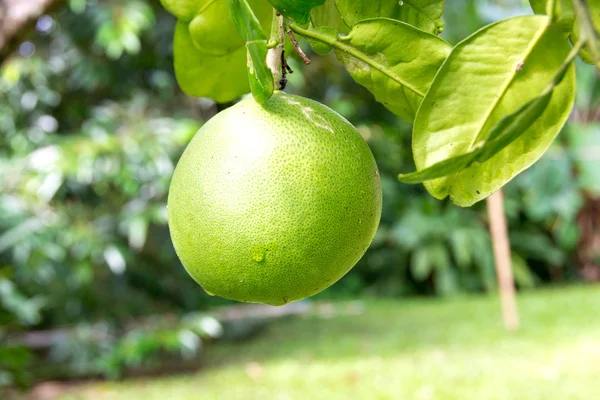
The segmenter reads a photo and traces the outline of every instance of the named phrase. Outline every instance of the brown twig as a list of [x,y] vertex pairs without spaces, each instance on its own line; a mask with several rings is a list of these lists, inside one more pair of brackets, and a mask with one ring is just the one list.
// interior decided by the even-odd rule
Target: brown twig
[[288,29],[288,34],[297,52],[302,59],[305,64],[308,65],[311,63],[310,59],[308,58],[301,48],[299,44],[294,35],[293,31],[289,30]]

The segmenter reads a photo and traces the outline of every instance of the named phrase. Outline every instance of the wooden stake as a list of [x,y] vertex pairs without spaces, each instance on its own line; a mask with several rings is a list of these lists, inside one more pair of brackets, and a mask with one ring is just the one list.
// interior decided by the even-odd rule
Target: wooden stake
[[503,318],[506,329],[510,331],[515,331],[519,329],[519,321],[513,276],[511,258],[511,252],[505,215],[502,190],[499,190],[487,198],[487,204],[490,226],[489,226],[492,242],[495,260],[496,271],[499,287]]

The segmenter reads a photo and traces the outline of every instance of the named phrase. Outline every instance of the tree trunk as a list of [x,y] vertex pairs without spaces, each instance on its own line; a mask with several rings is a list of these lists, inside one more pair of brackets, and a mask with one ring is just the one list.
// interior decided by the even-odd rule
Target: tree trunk
[[59,4],[64,0],[0,0],[0,64],[14,51],[27,34],[35,25],[36,20],[42,15],[47,12],[54,6]]
[[499,190],[487,198],[487,204],[490,226],[490,231],[495,259],[496,270],[499,287],[503,318],[506,329],[510,331],[516,331],[519,327],[519,318],[518,314],[514,282],[512,269],[510,245],[504,207],[502,190]]

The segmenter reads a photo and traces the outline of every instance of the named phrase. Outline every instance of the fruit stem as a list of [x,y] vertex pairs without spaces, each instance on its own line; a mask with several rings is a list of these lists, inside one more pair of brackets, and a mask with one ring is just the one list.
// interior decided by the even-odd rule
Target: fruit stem
[[268,50],[266,62],[270,70],[271,70],[276,88],[280,88],[280,82],[283,76],[282,65],[281,61],[283,56],[285,40],[284,17],[274,9],[273,12],[273,18],[269,43],[276,43],[276,45]]

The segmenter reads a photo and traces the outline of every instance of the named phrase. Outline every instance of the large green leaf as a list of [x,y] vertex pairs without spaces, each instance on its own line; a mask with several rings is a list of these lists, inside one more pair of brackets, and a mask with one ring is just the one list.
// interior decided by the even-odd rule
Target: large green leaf
[[190,35],[187,22],[179,21],[176,26],[174,38],[174,63],[176,78],[183,91],[190,95],[200,97],[209,97],[218,102],[229,102],[250,91],[246,71],[246,49],[242,47],[224,56],[211,56],[200,52],[196,47]]
[[345,23],[340,14],[335,3],[335,0],[326,0],[325,4],[314,8],[311,12],[311,20],[314,27],[331,27],[340,33],[346,34],[350,31],[350,27]]
[[337,57],[346,68],[355,81],[364,86],[372,92],[377,100],[401,118],[412,121],[420,104],[430,85],[437,71],[451,51],[451,46],[437,36],[423,32],[406,23],[384,18],[378,18],[358,22],[348,35],[337,38],[337,42],[341,46],[334,46]]
[[[413,152],[417,170],[422,170],[441,161],[468,153],[482,145],[495,125],[507,115],[512,114],[538,96],[553,79],[569,52],[569,47],[560,24],[550,25],[550,20],[543,16],[527,16],[508,19],[486,27],[457,45],[438,73],[416,117],[413,134]],[[488,196],[534,162],[544,153],[568,118],[574,99],[574,71],[571,66],[563,80],[555,89],[548,104],[541,115],[512,143],[483,163],[476,163],[456,174],[427,182],[424,187],[435,197],[441,199],[449,195],[457,205],[468,206]]]
[[[209,4],[203,8],[202,12],[197,13],[191,22],[189,26],[191,36],[196,46],[201,52],[211,55],[224,55],[232,52],[238,49],[244,45],[244,41],[241,39],[231,18],[230,8],[227,0],[214,0]],[[258,20],[262,22],[264,32],[268,32],[272,15],[272,8],[266,0],[250,0],[249,3]]]
[[532,100],[513,113],[500,120],[490,131],[489,135],[484,143],[468,153],[455,156],[418,171],[409,174],[399,175],[399,179],[403,182],[408,183],[419,183],[430,180],[440,178],[457,173],[470,166],[474,163],[484,163],[516,140],[529,129],[534,122],[540,117],[546,108],[552,96],[552,92],[548,92]]
[[444,25],[442,19],[444,0],[335,0],[336,5],[344,20],[350,27],[362,20],[370,18],[388,18],[400,20],[416,27],[422,30],[436,35],[442,32]]
[[309,21],[310,13],[313,8],[324,4],[326,0],[269,0],[273,7],[287,17],[292,19],[301,24],[307,24]]
[[247,69],[251,91],[256,101],[262,104],[266,102],[272,95],[274,91],[274,81],[271,71],[266,62],[267,56],[267,38],[260,23],[249,4],[247,0],[229,0],[231,12],[236,29],[242,39],[246,43],[247,53]]
[[473,150],[468,153],[454,156],[413,173],[398,175],[401,181],[407,183],[418,183],[455,174],[475,163],[484,163],[521,137],[538,119],[546,109],[552,97],[554,90],[563,80],[569,68],[571,68],[573,59],[577,56],[577,50],[573,49],[555,75],[552,81],[539,96],[534,98],[514,112],[505,116],[491,128],[485,140]]
[[[250,91],[245,66],[250,63],[249,73],[253,84],[264,83],[264,68],[254,68],[252,58],[261,59],[266,50],[266,39],[264,44],[255,43],[244,48],[244,42],[238,33],[230,14],[230,8],[227,0],[200,0],[193,3],[200,5],[189,24],[182,18],[178,23],[175,31],[174,46],[175,70],[177,80],[183,91],[191,95],[201,97],[210,97],[219,102],[231,101]],[[270,30],[272,8],[267,0],[247,0],[263,33],[262,37],[266,38],[264,33]],[[191,2],[172,2],[171,6],[188,4],[186,9],[192,9]],[[268,86],[263,88],[263,96],[270,92]],[[246,51],[253,56],[248,59]]]
[[211,5],[215,0],[160,0],[160,1],[164,8],[179,19],[183,21],[188,22],[192,20],[198,13],[206,7]]
[[242,47],[244,43],[238,34],[234,25],[230,17],[230,12],[227,0],[215,0],[200,13],[196,15],[190,23],[189,28],[192,39],[198,50],[206,54],[213,55],[224,55],[232,52]]

